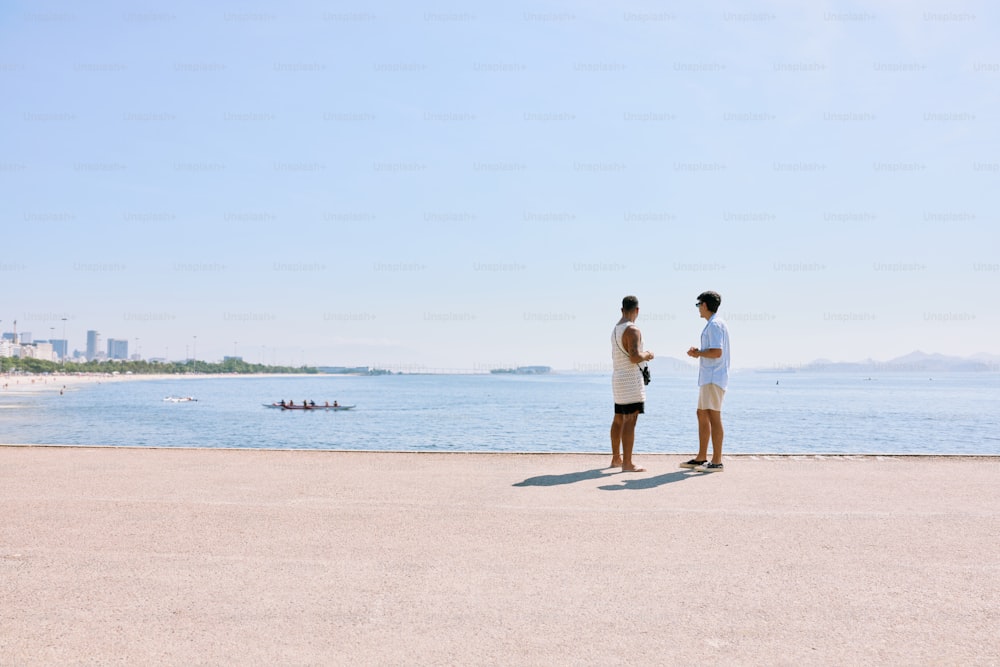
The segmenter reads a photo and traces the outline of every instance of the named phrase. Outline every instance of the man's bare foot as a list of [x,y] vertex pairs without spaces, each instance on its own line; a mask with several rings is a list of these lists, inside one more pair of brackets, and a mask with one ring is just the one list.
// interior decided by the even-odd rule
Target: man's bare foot
[[642,467],[632,465],[628,467],[622,465],[622,472],[644,472],[647,470]]
[[622,460],[617,458],[613,458],[610,467],[614,468],[621,467],[622,465]]

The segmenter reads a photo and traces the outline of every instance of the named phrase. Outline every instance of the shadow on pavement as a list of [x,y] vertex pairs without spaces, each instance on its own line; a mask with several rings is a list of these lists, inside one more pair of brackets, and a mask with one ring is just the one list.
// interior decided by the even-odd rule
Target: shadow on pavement
[[598,487],[599,489],[609,491],[632,490],[642,490],[654,488],[668,484],[682,481],[686,479],[706,476],[701,473],[693,473],[685,471],[676,471],[648,478],[628,479],[617,485],[607,485]]
[[599,479],[612,475],[603,471],[606,469],[595,469],[586,471],[570,473],[558,475],[545,475],[528,478],[521,482],[511,485],[517,487],[540,486],[553,486],[569,484],[588,480]]

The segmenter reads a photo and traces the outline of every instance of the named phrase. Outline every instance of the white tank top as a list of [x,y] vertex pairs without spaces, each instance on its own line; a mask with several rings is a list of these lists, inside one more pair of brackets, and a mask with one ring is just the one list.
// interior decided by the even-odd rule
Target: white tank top
[[[628,327],[635,326],[630,321],[615,326],[612,337],[613,387],[614,404],[625,405],[645,401],[645,386],[638,366],[631,361],[622,344],[622,335]],[[640,338],[638,352],[642,352],[642,342]]]

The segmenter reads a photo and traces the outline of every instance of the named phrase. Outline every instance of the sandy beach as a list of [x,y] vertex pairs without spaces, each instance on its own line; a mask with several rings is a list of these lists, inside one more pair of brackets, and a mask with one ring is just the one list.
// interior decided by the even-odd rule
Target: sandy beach
[[191,380],[237,378],[318,377],[313,374],[227,374],[197,373],[175,374],[128,374],[116,373],[62,374],[47,375],[43,374],[0,374],[0,409],[11,404],[2,400],[6,397],[12,397],[42,393],[56,393],[80,390],[93,385],[105,383],[132,382],[164,380]]
[[103,382],[122,381],[142,376],[133,376],[104,374],[82,375],[68,375],[0,374],[0,398],[38,393],[57,393],[63,390],[74,390],[85,386]]
[[184,378],[189,379],[221,377],[234,377],[236,376],[201,374],[190,374],[182,376],[170,374],[125,374],[117,373],[61,374],[46,375],[42,374],[15,374],[0,374],[0,398],[39,393],[58,393],[62,391],[72,391],[98,384],[116,382],[142,381]]
[[817,664],[996,665],[1000,657],[1000,458],[730,456],[725,474],[706,475],[678,470],[679,456],[637,456],[648,472],[628,475],[605,467],[608,457],[592,455],[435,454],[34,447],[3,446],[0,450],[0,664],[246,665],[415,664],[666,664],[784,665]]

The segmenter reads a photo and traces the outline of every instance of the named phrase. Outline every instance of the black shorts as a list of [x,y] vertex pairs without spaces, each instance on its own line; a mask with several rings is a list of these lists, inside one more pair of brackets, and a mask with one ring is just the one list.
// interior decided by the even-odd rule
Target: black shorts
[[624,415],[636,413],[640,414],[644,414],[644,402],[636,402],[638,403],[624,404],[614,404],[614,410],[615,414],[624,414]]

